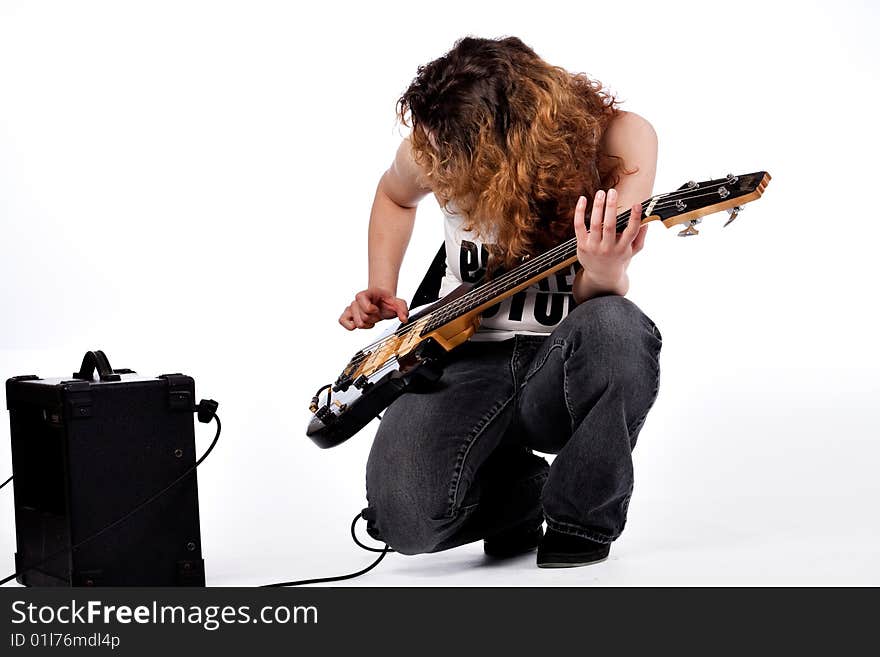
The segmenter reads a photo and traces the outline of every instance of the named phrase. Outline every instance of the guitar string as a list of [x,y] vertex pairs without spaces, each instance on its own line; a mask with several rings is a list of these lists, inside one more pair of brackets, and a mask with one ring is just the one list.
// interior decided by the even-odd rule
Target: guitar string
[[[489,299],[515,279],[524,275],[522,282],[546,265],[550,265],[554,258],[565,253],[572,245],[576,245],[576,238],[572,238],[537,257],[510,271],[483,287],[479,287],[443,307],[426,315],[418,320],[420,322],[429,317],[436,321],[442,318],[444,323],[461,309],[481,296],[485,297],[477,304],[477,306]],[[389,335],[363,347],[360,351],[373,350],[349,361],[345,369],[359,364],[372,356],[378,348],[384,346],[390,341],[412,331],[419,324],[407,324]],[[722,182],[685,190],[679,190],[660,196],[652,211],[670,207],[678,200],[674,196],[698,190],[710,190],[721,187],[725,184],[732,184],[725,178]],[[617,215],[616,230],[624,229],[629,220],[631,208]],[[714,192],[686,196],[689,200],[713,195]],[[649,204],[656,196],[643,201],[641,205]],[[424,324],[432,324],[432,320]],[[449,312],[454,308],[455,312]]]
[[[650,206],[650,203],[655,197],[660,199],[653,209],[661,209],[669,206],[669,202],[675,195],[693,191],[693,189],[711,189],[713,185],[707,183],[707,187],[702,187],[685,190],[680,190],[664,195],[660,195],[648,199],[641,204]],[[412,327],[412,325],[405,325],[399,329],[393,334],[377,340],[367,345],[360,350],[363,351],[379,345],[391,339],[395,336],[408,332]],[[533,260],[529,261],[528,265],[533,265],[546,256],[553,254],[556,250],[567,245],[567,241],[537,257]],[[621,228],[621,224],[627,224],[631,210],[628,209],[617,216],[617,228]],[[489,283],[496,283],[505,281],[505,275]],[[521,271],[517,268],[506,274],[511,274]],[[724,182],[715,184],[719,187],[728,182],[725,178]],[[365,354],[364,358],[369,357]],[[439,309],[433,312],[439,312]],[[699,196],[706,196],[704,194]]]
[[[460,308],[470,304],[465,302],[471,302],[482,295],[484,297],[475,305],[480,305],[493,296],[499,289],[497,284],[493,290],[492,281],[485,287],[476,288],[473,292],[474,296],[470,300],[471,292],[437,310],[438,315],[453,314]],[[546,260],[546,264],[551,264],[556,255],[564,255],[570,257],[569,250],[577,244],[577,238],[572,238],[536,258],[523,264],[528,266],[542,260]],[[630,209],[619,214],[616,229],[625,228],[628,223],[629,217],[623,215],[629,215]],[[534,271],[534,267],[520,282],[524,282]],[[713,195],[711,193],[692,196],[691,198]],[[543,257],[557,251],[553,258],[545,258]],[[662,206],[658,203],[654,209],[658,209]],[[511,272],[519,272],[519,268]],[[663,207],[669,207],[666,203]],[[499,282],[503,279],[499,279],[495,282]],[[506,281],[502,287],[506,286]]]
[[[547,265],[552,266],[552,260],[576,245],[576,238],[572,238],[556,247],[512,270],[494,281],[489,282],[486,286],[477,288],[458,299],[421,318],[420,322],[429,317],[433,318],[424,324],[431,325],[430,331],[436,329],[468,305],[480,305],[504,288],[518,277],[523,281]],[[391,340],[412,331],[416,325],[411,324],[400,328],[393,333],[361,349],[362,352],[374,347],[373,351],[351,360],[345,369],[359,364],[372,356],[379,347],[383,347]],[[676,204],[671,197],[675,192],[664,196],[654,207],[652,211]],[[628,223],[630,211],[629,209],[617,216],[616,229],[621,229]],[[694,189],[704,190],[729,184],[726,178],[723,182]],[[711,192],[687,197],[693,199],[713,195]],[[478,303],[472,304],[479,296],[483,297]],[[654,196],[641,204],[650,203]],[[442,321],[439,325],[432,325],[437,321]]]
[[[710,189],[732,183],[727,178],[718,183],[709,182],[702,186],[692,188],[677,190],[673,192],[652,197],[641,203],[642,206],[650,206],[652,199],[658,199],[658,203],[654,206],[653,210],[669,207],[671,200],[681,200],[672,198],[682,194],[686,195],[693,191]],[[628,209],[617,215],[617,229],[623,228],[628,222],[631,210]],[[568,240],[532,260],[527,264],[533,264],[545,256],[549,255],[559,248],[568,245]],[[365,346],[362,350],[368,349],[377,345],[393,337],[388,335],[387,337],[376,341]],[[400,333],[396,332],[394,334],[401,334],[411,328],[411,326],[406,326],[399,329]],[[505,280],[503,276],[490,283],[499,282]],[[701,194],[699,195],[690,196],[687,198],[698,198],[707,194]],[[507,273],[510,274],[519,271],[519,267]],[[648,208],[643,207],[643,212]]]
[[[549,257],[540,257],[528,262],[537,265],[516,270],[517,276],[512,281],[499,279],[498,284],[489,284],[484,287],[480,287],[456,300],[438,309],[437,313],[422,332],[423,334],[436,329],[462,313],[462,310],[468,312],[492,299],[498,292],[505,291],[522,283],[541,269],[547,269],[560,263],[555,261],[561,256],[563,261],[575,255],[577,246],[577,238],[572,238],[545,254]],[[616,228],[620,230],[628,223],[628,219],[618,221]],[[704,194],[692,197],[705,196],[712,194]]]

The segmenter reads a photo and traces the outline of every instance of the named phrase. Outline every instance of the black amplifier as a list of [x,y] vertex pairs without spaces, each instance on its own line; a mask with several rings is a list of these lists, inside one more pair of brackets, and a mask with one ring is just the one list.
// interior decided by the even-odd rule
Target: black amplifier
[[15,565],[19,583],[30,586],[204,586],[205,580],[199,521],[197,482],[195,471],[125,519],[116,522],[195,466],[194,415],[196,409],[194,379],[177,373],[145,378],[130,370],[112,369],[102,351],[87,352],[80,370],[67,378],[42,379],[33,375],[13,377],[6,382],[7,405],[10,415],[16,537]]

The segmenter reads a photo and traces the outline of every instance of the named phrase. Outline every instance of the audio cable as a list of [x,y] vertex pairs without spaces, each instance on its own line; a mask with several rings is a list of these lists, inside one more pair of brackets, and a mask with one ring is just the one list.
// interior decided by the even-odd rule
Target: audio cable
[[380,554],[376,560],[366,567],[358,571],[348,574],[318,578],[281,582],[262,586],[271,588],[297,586],[317,583],[338,581],[355,578],[370,571],[378,565],[388,553],[394,552],[387,543],[382,549],[372,548],[362,543],[357,537],[355,531],[355,527],[358,519],[362,517],[361,513],[358,513],[351,522],[351,535],[354,542],[363,549],[372,552],[379,552]]
[[[216,413],[218,406],[216,401],[203,399],[193,410],[198,413],[199,422],[208,423],[213,419],[217,426],[215,435],[210,445],[195,464],[166,486],[115,520],[84,539],[69,547],[62,548],[8,576],[0,580],[1,586],[44,564],[59,555],[76,550],[82,546],[118,526],[155,501],[182,481],[192,475],[213,450],[219,439],[222,427],[219,417]],[[380,553],[377,559],[365,568],[355,572],[336,576],[281,582],[265,585],[263,587],[285,587],[344,580],[357,577],[375,568],[388,553],[394,552],[387,543],[382,549],[367,546],[358,539],[355,530],[357,520],[363,516],[358,512],[351,524],[351,535],[354,542],[364,550]],[[11,475],[7,480],[0,484],[1,489],[14,479]]]

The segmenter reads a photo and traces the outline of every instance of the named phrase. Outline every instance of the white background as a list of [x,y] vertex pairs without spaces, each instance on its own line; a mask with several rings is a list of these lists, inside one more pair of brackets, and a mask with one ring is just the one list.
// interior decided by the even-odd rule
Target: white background
[[[878,392],[876,209],[878,9],[873,3],[508,2],[496,3],[42,2],[0,2],[0,374],[63,376],[74,370],[86,349],[103,348],[114,365],[151,375],[178,370],[196,377],[198,395],[218,399],[225,428],[219,446],[199,471],[203,541],[209,585],[244,585],[349,572],[373,559],[349,542],[348,522],[364,506],[363,473],[374,425],[335,450],[318,450],[304,435],[309,399],[372,334],[345,332],[335,320],[366,280],[366,227],[373,192],[399,141],[393,106],[417,70],[465,35],[520,37],[549,62],[599,78],[655,127],[661,144],[655,193],[670,191],[688,180],[767,169],[774,177],[764,196],[722,232],[723,214],[704,220],[700,237],[684,240],[656,224],[631,269],[631,298],[657,322],[664,335],[661,391],[635,451],[636,489],[626,530],[603,565],[562,571],[538,570],[532,554],[497,566],[484,563],[479,543],[434,555],[393,556],[353,585],[880,584]],[[424,201],[402,274],[400,294],[408,299],[442,238],[441,214],[432,198]],[[0,492],[0,571],[13,570],[14,532],[11,486]],[[11,471],[7,422],[0,423],[0,481]],[[199,445],[206,447],[213,431],[198,424]]]

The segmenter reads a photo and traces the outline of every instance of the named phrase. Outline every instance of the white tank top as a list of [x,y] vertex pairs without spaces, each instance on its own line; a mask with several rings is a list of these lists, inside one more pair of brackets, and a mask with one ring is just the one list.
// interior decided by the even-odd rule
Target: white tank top
[[[577,266],[573,264],[517,293],[483,312],[481,324],[471,340],[478,341],[505,340],[517,334],[538,335],[548,335],[576,304],[571,290]],[[486,265],[489,248],[472,233],[462,228],[463,220],[460,215],[453,213],[454,208],[450,203],[450,209],[440,207],[445,216],[445,232],[446,268],[440,289],[440,297],[444,296],[464,282],[475,282],[478,270]]]

